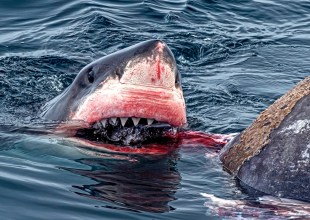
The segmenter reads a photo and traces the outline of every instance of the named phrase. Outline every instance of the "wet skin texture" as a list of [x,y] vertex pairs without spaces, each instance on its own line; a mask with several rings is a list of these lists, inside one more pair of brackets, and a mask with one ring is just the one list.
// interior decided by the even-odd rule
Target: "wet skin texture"
[[[310,112],[310,96],[308,95],[300,100],[295,107],[293,112],[290,113],[281,124],[270,136],[270,143],[264,148],[260,154],[254,157],[243,165],[239,171],[238,176],[244,183],[263,192],[286,198],[291,198],[310,202],[310,160],[309,156],[310,150],[310,138],[309,115],[306,114]],[[292,126],[297,125],[298,121],[301,123],[308,120],[308,125],[296,130]]]
[[[181,103],[176,103],[176,107],[180,107],[182,112],[177,112],[181,118],[176,121],[171,120],[171,123],[180,126],[186,123],[185,106],[181,88],[180,74],[177,69],[175,61],[172,53],[168,47],[164,42],[157,40],[150,40],[138,44],[104,57],[91,63],[82,69],[77,76],[74,81],[65,91],[45,105],[43,109],[42,116],[47,119],[57,121],[66,121],[74,119],[79,120],[84,120],[88,122],[92,122],[89,117],[79,118],[75,113],[81,109],[83,105],[89,107],[85,101],[86,98],[99,91],[105,90],[101,97],[96,97],[98,102],[104,99],[108,99],[115,98],[115,100],[106,100],[117,102],[117,98],[123,94],[117,94],[113,97],[108,96],[108,91],[113,89],[111,85],[110,88],[103,88],[106,84],[115,82],[115,86],[119,85],[117,92],[121,92],[121,89],[126,89],[128,91],[141,92],[137,95],[146,99],[138,101],[147,101],[143,104],[148,105],[147,98],[157,99],[158,98],[164,99],[165,91],[179,90]],[[99,109],[94,109],[104,116],[109,113]],[[133,109],[139,102],[132,102],[128,104]],[[160,103],[154,103],[153,108],[159,110]],[[87,109],[83,114],[93,113],[91,109]],[[108,115],[107,118],[114,117],[119,117],[123,115]],[[135,112],[136,115],[128,115],[128,117],[138,117],[139,113]],[[146,90],[138,90],[139,85]],[[173,105],[176,100],[165,100],[170,101]],[[144,67],[138,64],[145,62]],[[105,105],[112,105],[108,101]],[[132,86],[132,88],[128,88],[125,86]],[[111,113],[115,109],[110,109]],[[121,109],[128,111],[131,109]],[[124,108],[123,105],[118,108]],[[163,97],[156,97],[156,95],[161,96]],[[125,97],[128,99],[131,97]]]
[[[310,188],[309,184],[310,180],[310,122],[309,114],[310,110],[310,78],[308,77],[275,103],[259,116],[254,123],[245,132],[240,134],[222,149],[220,156],[224,166],[231,173],[239,179],[242,186],[246,188],[253,188],[259,193],[265,193],[280,197],[306,201],[310,203]],[[231,152],[237,148],[241,150],[250,149],[249,143],[241,144],[247,136],[249,130],[255,131],[255,127],[259,129],[263,129],[260,124],[264,127],[270,125],[264,121],[263,115],[269,115],[269,119],[277,120],[277,115],[293,102],[291,98],[293,93],[300,95],[302,90],[303,92],[300,99],[294,105],[292,109],[284,118],[276,128],[272,129],[268,135],[268,139],[265,145],[253,155],[247,158],[244,163],[240,165],[240,168],[236,170],[231,169],[235,163],[231,164],[233,160]]]
[[88,65],[81,70],[73,82],[66,90],[43,107],[42,117],[46,119],[61,122],[82,122],[75,131],[76,137],[83,137],[91,141],[109,142],[126,145],[133,145],[157,141],[165,136],[166,131],[171,134],[175,133],[177,128],[183,127],[186,123],[186,115],[185,104],[182,91],[180,74],[177,69],[174,57],[167,45],[163,41],[157,40],[149,40],[124,49],[93,62]]

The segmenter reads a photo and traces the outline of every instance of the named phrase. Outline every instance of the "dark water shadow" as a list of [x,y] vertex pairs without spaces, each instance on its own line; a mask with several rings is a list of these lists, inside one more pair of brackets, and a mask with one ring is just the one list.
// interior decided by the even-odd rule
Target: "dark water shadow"
[[80,163],[89,167],[88,169],[63,168],[76,174],[92,179],[96,183],[83,185],[73,185],[73,188],[77,189],[76,194],[94,199],[101,200],[113,203],[113,205],[105,205],[106,208],[121,209],[136,211],[143,211],[160,213],[169,211],[175,209],[168,203],[177,199],[174,195],[179,187],[181,176],[177,169],[177,162],[179,155],[177,151],[164,156],[130,156],[130,157],[114,154],[105,155],[107,158],[87,158],[76,160]]

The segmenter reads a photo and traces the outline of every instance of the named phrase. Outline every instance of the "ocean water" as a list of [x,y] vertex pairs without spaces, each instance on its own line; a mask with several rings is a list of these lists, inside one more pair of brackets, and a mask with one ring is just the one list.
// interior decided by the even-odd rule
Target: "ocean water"
[[242,214],[230,212],[220,213],[214,211],[204,193],[211,194],[223,199],[234,200],[246,200],[253,199],[241,189],[233,178],[224,171],[218,158],[211,156],[209,150],[202,147],[180,148],[167,155],[159,156],[123,155],[104,153],[96,156],[71,145],[60,142],[55,138],[40,134],[19,132],[17,128],[32,125],[40,120],[38,116],[41,106],[65,89],[83,66],[98,58],[123,48],[148,39],[162,39],[168,44],[175,56],[182,79],[189,125],[192,130],[226,134],[239,132],[248,127],[258,114],[303,78],[310,75],[310,2],[305,0],[290,1],[286,0],[161,0],[104,1],[96,0],[47,0],[43,1],[27,0],[0,0],[0,205],[1,219],[195,219],[205,219],[242,218]]

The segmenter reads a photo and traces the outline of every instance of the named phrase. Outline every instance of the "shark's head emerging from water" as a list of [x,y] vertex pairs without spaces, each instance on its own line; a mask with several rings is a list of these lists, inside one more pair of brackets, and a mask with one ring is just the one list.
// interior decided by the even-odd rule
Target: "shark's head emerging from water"
[[133,144],[146,142],[155,138],[160,138],[164,131],[181,127],[186,124],[186,109],[182,91],[180,74],[177,69],[175,60],[171,51],[163,41],[157,40],[149,40],[124,49],[99,59],[89,64],[82,69],[73,82],[64,92],[45,105],[43,111],[42,116],[47,119],[59,122],[82,121],[85,125],[77,131],[76,135],[95,141],[109,141],[124,144]]

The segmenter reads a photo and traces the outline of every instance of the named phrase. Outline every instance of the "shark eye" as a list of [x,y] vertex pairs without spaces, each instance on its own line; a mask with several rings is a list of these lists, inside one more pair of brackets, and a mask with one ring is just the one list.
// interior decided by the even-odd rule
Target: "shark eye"
[[94,81],[95,72],[92,70],[90,72],[89,70],[87,77],[88,77],[88,81],[91,83],[95,82]]

